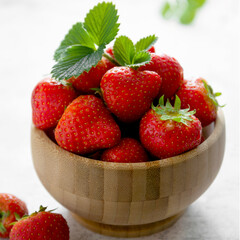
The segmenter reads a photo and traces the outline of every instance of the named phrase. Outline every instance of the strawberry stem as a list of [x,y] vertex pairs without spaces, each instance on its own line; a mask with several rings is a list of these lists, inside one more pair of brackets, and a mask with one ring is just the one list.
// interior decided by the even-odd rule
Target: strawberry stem
[[181,101],[177,95],[176,96],[174,106],[172,106],[168,98],[167,101],[165,105],[164,104],[164,96],[162,96],[159,100],[159,104],[155,107],[152,103],[152,109],[159,115],[161,120],[165,121],[168,120],[172,120],[176,122],[183,123],[184,125],[188,125],[188,121],[192,121],[194,120],[190,117],[196,113],[196,111],[195,110],[191,111],[189,111],[190,109],[189,108],[185,109],[181,109]]

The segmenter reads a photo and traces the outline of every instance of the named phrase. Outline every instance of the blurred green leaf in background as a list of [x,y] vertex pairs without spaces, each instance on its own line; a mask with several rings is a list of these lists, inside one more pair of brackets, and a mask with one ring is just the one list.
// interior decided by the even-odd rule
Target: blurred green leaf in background
[[191,24],[200,8],[206,3],[206,0],[167,0],[169,1],[165,1],[162,7],[161,12],[162,15],[165,19],[176,18],[180,23],[185,24]]

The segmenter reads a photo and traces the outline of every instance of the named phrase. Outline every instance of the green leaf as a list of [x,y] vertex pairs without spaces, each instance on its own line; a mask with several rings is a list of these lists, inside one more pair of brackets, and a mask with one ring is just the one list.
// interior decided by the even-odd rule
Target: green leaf
[[164,18],[168,19],[173,15],[173,11],[170,3],[169,2],[165,2],[163,6],[162,5],[161,13]]
[[118,19],[117,11],[115,8],[115,4],[114,6],[111,2],[105,3],[107,2],[104,2],[100,3],[91,10],[89,12],[86,16],[86,17],[84,21],[84,26],[87,31],[91,36],[95,44],[99,46],[103,44],[107,44],[111,42],[116,36],[118,32],[119,28],[119,24],[117,23]]
[[150,53],[145,51],[140,51],[142,52],[137,52],[134,56],[132,60],[132,64],[131,64],[126,65],[132,68],[137,68],[150,62],[151,58],[151,54]]
[[135,48],[133,43],[131,39],[130,39],[126,36],[119,36],[115,41],[113,48],[114,56],[118,63],[123,66],[130,65],[133,63],[132,61],[135,54]]
[[139,40],[135,45],[136,51],[137,52],[138,52],[145,50],[149,50],[147,49],[151,48],[152,45],[154,45],[158,38],[154,35],[149,35],[151,36],[148,36]]
[[188,3],[191,7],[195,8],[199,8],[203,6],[205,4],[206,0],[188,0]]
[[66,79],[68,79],[74,76],[75,77],[79,76],[79,75],[85,71],[87,72],[101,60],[103,52],[104,52],[105,45],[101,45],[95,52],[93,49],[79,45],[75,45],[66,49],[66,50],[63,55],[63,57],[58,63],[53,66],[52,72],[51,72],[53,77],[60,81]]
[[176,97],[174,105],[174,109],[177,111],[179,111],[181,106],[181,101],[177,95],[176,96]]
[[219,104],[216,98],[217,97],[223,95],[220,92],[214,93],[212,87],[209,85],[207,83],[204,79],[202,79],[203,85],[204,83],[204,88],[206,89],[208,97],[212,100],[213,104],[217,107],[223,107],[226,105],[219,105]]
[[6,232],[6,228],[4,226],[2,222],[0,222],[0,233],[4,234]]
[[217,97],[222,95],[222,93],[218,92],[213,94],[215,95],[213,96]]
[[79,22],[72,26],[72,27],[67,34],[64,39],[61,43],[57,50],[55,52],[54,56],[54,60],[58,61],[59,60],[61,59],[62,55],[66,49],[70,46],[75,45],[81,45],[90,48],[95,49],[95,47],[94,43],[89,34],[83,26],[83,23]]
[[20,215],[15,212],[14,213],[15,218],[18,222],[21,218]]
[[206,3],[206,0],[176,0],[174,1],[165,1],[162,7],[161,12],[162,16],[166,19],[173,18],[177,19],[180,23],[184,24],[188,24],[192,23],[195,18],[197,13],[202,6]]
[[164,107],[164,95],[162,95],[159,99],[159,105],[160,107]]
[[192,22],[194,19],[196,15],[196,8],[192,8],[191,6],[188,6],[186,10],[181,14],[180,19],[179,19],[182,24],[188,24],[192,23]]

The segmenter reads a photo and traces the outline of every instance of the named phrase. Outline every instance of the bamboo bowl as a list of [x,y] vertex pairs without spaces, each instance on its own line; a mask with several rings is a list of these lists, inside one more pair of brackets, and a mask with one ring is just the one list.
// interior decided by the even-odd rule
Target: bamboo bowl
[[73,216],[84,226],[98,233],[120,237],[134,237],[148,235],[165,229],[173,224],[182,214],[189,205],[202,195],[214,180],[220,168],[223,159],[225,144],[225,126],[224,115],[220,108],[216,122],[210,127],[204,130],[205,136],[209,135],[205,141],[195,149],[175,157],[166,159],[143,163],[115,163],[103,162],[79,156],[69,152],[61,148],[49,139],[43,131],[33,127],[31,131],[32,157],[36,171],[42,183],[48,191],[55,199],[72,212]]

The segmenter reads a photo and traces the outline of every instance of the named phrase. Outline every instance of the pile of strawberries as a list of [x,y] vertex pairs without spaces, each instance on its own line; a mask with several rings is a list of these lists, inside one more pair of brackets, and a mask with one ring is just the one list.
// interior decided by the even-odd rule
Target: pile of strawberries
[[66,150],[79,155],[110,162],[139,162],[170,157],[183,153],[198,146],[202,140],[202,128],[216,120],[218,104],[215,97],[221,94],[214,94],[211,88],[203,78],[188,80],[184,79],[182,67],[176,59],[165,54],[157,55],[153,46],[148,50],[151,54],[151,61],[137,69],[124,66],[117,66],[110,60],[115,58],[113,49],[109,48],[105,51],[111,58],[102,57],[96,66],[92,67],[89,72],[83,72],[80,76],[67,79],[63,82],[59,82],[51,78],[47,78],[38,83],[32,94],[32,118],[35,126],[47,132],[52,139],[60,146]]
[[[180,154],[198,146],[202,140],[202,128],[208,125],[216,119],[218,104],[216,98],[220,93],[214,94],[211,88],[204,79],[185,80],[183,74],[183,68],[176,59],[165,54],[160,55],[156,54],[154,45],[157,40],[157,36],[153,35],[142,38],[134,44],[130,38],[124,35],[116,37],[119,29],[117,10],[111,2],[101,2],[88,12],[83,22],[79,22],[73,25],[60,44],[54,55],[55,64],[52,69],[51,76],[38,83],[32,94],[32,119],[35,126],[40,129],[45,131],[51,139],[64,149],[79,155],[99,160],[113,162],[142,162],[170,157]],[[114,40],[113,47],[107,47]]]

